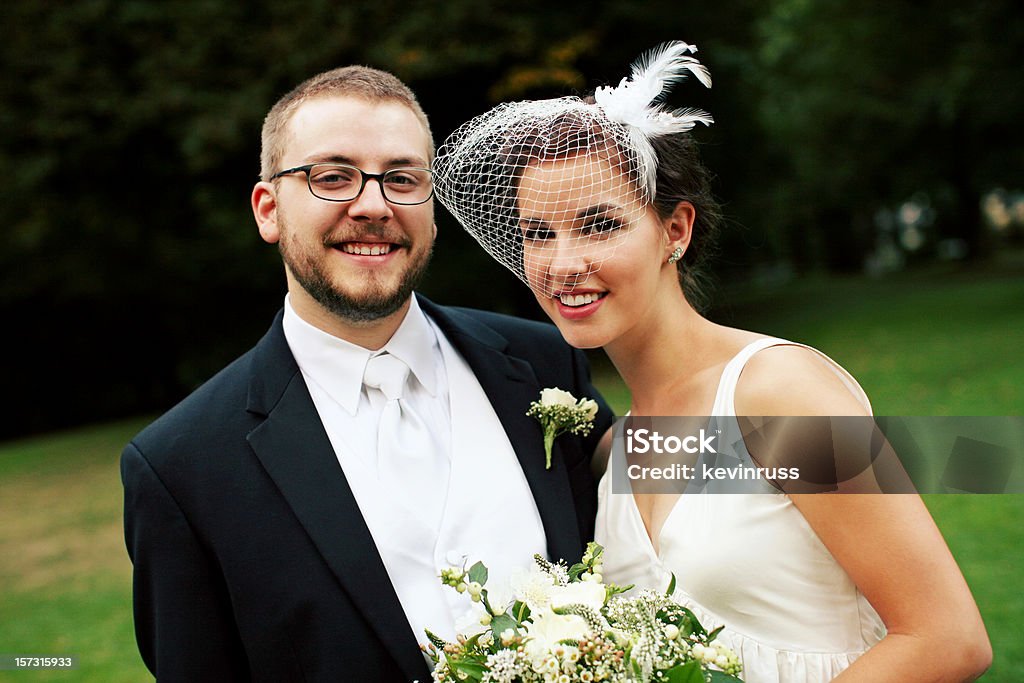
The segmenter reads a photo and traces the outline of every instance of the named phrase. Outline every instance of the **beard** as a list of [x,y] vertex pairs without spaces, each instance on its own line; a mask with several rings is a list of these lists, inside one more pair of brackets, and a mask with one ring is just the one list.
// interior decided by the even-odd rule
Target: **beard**
[[309,295],[329,312],[351,323],[369,323],[386,317],[398,311],[408,300],[421,281],[429,265],[433,248],[432,244],[424,251],[417,253],[411,252],[412,244],[404,235],[388,235],[388,228],[376,224],[362,227],[359,236],[373,236],[387,240],[408,251],[411,259],[396,284],[390,285],[376,272],[367,276],[361,289],[345,287],[345,283],[335,285],[326,264],[326,253],[321,247],[328,249],[352,238],[340,239],[333,236],[325,238],[316,248],[307,248],[293,239],[294,233],[283,226],[278,248],[285,265],[298,283]]

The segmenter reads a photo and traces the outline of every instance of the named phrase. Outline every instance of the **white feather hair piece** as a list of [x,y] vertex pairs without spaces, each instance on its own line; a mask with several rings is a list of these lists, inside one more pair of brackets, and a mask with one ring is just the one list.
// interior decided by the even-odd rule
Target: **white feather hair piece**
[[706,87],[711,88],[711,78],[708,69],[692,56],[698,48],[682,41],[672,41],[661,45],[644,54],[633,63],[630,76],[623,78],[617,87],[602,86],[596,89],[594,98],[609,120],[629,126],[631,140],[644,162],[650,196],[655,197],[657,158],[650,141],[660,136],[689,131],[698,123],[712,125],[713,117],[704,111],[690,108],[671,110],[658,103],[671,86],[692,74]]

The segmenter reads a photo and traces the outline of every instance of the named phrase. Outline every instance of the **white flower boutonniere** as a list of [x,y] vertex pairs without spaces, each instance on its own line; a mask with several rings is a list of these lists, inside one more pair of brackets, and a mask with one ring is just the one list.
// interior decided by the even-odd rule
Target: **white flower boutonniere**
[[598,411],[597,402],[591,399],[577,399],[569,392],[556,388],[546,388],[541,391],[540,400],[531,402],[527,415],[535,418],[541,423],[544,434],[544,444],[546,456],[546,468],[550,469],[553,443],[555,438],[567,432],[583,436],[589,435]]

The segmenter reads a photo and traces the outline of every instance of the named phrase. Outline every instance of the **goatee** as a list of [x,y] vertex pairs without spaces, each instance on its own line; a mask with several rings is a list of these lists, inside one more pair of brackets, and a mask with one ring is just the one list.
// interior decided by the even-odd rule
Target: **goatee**
[[397,285],[389,289],[373,275],[368,275],[368,286],[346,289],[345,284],[333,285],[321,251],[304,249],[302,244],[293,242],[293,233],[285,225],[278,246],[282,259],[294,279],[311,297],[332,314],[351,323],[369,323],[386,317],[398,311],[407,301],[422,280],[430,262],[433,249],[432,243],[423,254],[414,252],[412,242],[405,234],[391,232],[386,226],[376,224],[361,226],[358,235],[338,234],[324,237],[321,248],[339,248],[344,241],[356,241],[369,235],[388,242],[398,249],[405,249],[411,258]]
[[312,298],[334,315],[353,323],[367,323],[384,318],[398,311],[406,302],[423,279],[432,255],[432,247],[423,257],[410,264],[397,286],[389,292],[379,288],[359,296],[352,296],[333,286],[322,271],[316,268],[305,270],[296,268],[284,257],[295,279]]

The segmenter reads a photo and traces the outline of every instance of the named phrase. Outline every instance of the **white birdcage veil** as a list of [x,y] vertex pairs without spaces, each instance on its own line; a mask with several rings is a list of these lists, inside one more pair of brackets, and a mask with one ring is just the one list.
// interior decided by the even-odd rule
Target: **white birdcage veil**
[[[689,130],[697,123],[711,124],[711,116],[698,110],[668,110],[658,103],[669,86],[690,73],[710,88],[708,71],[689,55],[697,49],[679,41],[660,47],[635,62],[631,75],[615,87],[598,88],[592,104],[576,97],[502,104],[460,126],[438,149],[434,173],[435,195],[487,252],[534,289],[550,295],[553,290],[568,291],[596,271],[628,234],[655,196],[657,161],[651,139]],[[561,274],[552,282],[555,264]]]

